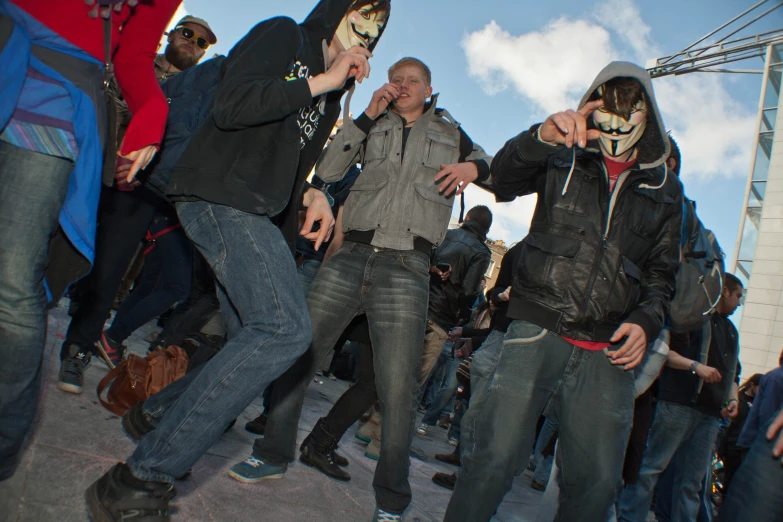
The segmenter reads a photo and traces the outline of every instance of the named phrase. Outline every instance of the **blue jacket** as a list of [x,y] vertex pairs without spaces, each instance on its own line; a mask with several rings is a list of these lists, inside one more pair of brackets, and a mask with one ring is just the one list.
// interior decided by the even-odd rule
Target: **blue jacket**
[[[13,20],[13,29],[5,44],[0,50],[0,131],[7,125],[13,114],[25,83],[28,68],[30,67],[62,84],[69,93],[74,109],[72,122],[78,150],[65,201],[59,214],[59,225],[67,240],[59,232],[50,245],[50,260],[44,283],[49,301],[56,301],[64,292],[68,285],[88,272],[94,259],[97,209],[101,183],[102,151],[96,113],[96,93],[101,86],[102,68],[100,62],[66,41],[10,2],[0,4],[0,14]],[[47,65],[37,58],[34,46],[61,53],[64,59],[55,66]],[[88,93],[73,84],[74,76],[88,84],[95,77],[96,92]]]
[[169,105],[169,111],[160,152],[147,170],[147,177],[142,176],[148,187],[163,197],[170,181],[172,172],[196,131],[208,115],[212,107],[213,96],[218,87],[225,56],[218,56],[178,74],[160,85]]

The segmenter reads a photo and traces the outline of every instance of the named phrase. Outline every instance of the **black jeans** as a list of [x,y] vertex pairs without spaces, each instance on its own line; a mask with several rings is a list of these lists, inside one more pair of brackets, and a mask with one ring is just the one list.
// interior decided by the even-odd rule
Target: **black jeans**
[[144,267],[133,291],[124,301],[107,333],[109,338],[120,343],[129,337],[135,330],[176,304],[185,300],[190,292],[192,265],[192,245],[181,227],[167,233],[156,240],[154,247],[145,257]]
[[154,342],[155,345],[163,344],[181,346],[186,338],[199,332],[206,324],[220,309],[219,301],[217,296],[213,272],[201,254],[193,247],[192,258],[192,272],[190,296],[183,302],[177,306]]
[[95,258],[92,271],[79,283],[82,293],[79,305],[70,323],[61,351],[61,360],[69,356],[68,350],[71,344],[78,344],[84,349],[92,350],[94,343],[99,339],[118,289],[127,268],[139,244],[143,240],[158,205],[166,205],[164,201],[149,190],[142,186],[130,192],[125,192],[103,186],[99,208]]
[[359,380],[344,393],[337,401],[324,419],[326,429],[339,440],[351,425],[355,423],[372,405],[378,398],[375,385],[375,374],[373,362],[373,352],[371,344],[359,343],[360,364],[360,373]]

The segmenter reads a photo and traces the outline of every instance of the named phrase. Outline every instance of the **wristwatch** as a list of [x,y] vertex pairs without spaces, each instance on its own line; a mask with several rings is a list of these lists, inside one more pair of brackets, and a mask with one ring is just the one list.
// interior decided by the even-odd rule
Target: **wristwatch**
[[691,373],[695,375],[696,374],[696,370],[700,363],[697,361],[692,361],[690,368]]

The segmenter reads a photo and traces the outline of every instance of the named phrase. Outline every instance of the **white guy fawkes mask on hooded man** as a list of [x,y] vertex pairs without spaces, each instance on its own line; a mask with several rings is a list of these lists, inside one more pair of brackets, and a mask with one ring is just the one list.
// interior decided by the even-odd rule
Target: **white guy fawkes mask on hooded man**
[[371,3],[362,7],[358,10],[348,12],[342,20],[336,30],[335,35],[346,50],[354,46],[360,46],[366,49],[377,39],[386,22],[386,13],[382,12],[370,12],[373,7]]
[[[647,121],[647,104],[643,99],[638,101],[632,109],[627,119],[620,115],[610,112],[602,107],[593,112],[593,120],[597,129],[601,134],[599,140],[601,147],[605,154],[611,157],[617,157],[632,149],[642,136],[645,130]],[[604,85],[598,88],[598,94],[603,95]]]

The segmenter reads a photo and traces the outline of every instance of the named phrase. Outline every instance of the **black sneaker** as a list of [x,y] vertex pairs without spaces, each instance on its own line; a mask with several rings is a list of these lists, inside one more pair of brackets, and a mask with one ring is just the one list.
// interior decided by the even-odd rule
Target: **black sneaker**
[[169,521],[168,502],[176,496],[176,490],[173,485],[163,483],[142,481],[133,476],[126,464],[118,463],[103,476],[90,486],[85,493],[87,507],[93,521],[98,522],[146,521],[165,522]]
[[67,358],[62,361],[58,379],[58,388],[63,391],[76,394],[83,394],[84,376],[84,372],[91,360],[91,356],[90,352],[79,348],[78,345],[72,345],[71,349],[71,353],[76,352],[75,354]]

